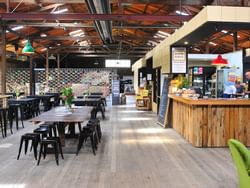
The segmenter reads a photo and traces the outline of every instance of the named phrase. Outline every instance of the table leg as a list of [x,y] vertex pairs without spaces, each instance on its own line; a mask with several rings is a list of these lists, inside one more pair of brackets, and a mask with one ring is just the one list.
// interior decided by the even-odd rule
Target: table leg
[[61,122],[60,121],[57,125],[58,132],[62,147],[63,146],[65,146],[65,123]]

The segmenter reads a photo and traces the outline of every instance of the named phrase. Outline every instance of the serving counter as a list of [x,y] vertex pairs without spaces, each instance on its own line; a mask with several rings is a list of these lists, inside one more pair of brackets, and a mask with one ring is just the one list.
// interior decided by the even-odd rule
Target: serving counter
[[171,121],[172,127],[178,132],[187,140],[193,145],[197,147],[222,147],[227,146],[228,139],[233,138],[237,139],[246,145],[250,147],[250,99],[234,99],[236,98],[229,99],[197,99],[185,98],[173,95],[169,95],[170,104],[171,110],[169,110],[169,114]]

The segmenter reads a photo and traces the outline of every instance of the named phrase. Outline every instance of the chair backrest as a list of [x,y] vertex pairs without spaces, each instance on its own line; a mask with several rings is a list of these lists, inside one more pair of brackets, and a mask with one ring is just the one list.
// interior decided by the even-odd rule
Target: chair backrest
[[250,186],[250,175],[249,177],[250,169],[250,152],[243,144],[238,141],[234,139],[230,139],[228,142],[231,154],[237,170],[239,181],[239,188],[249,188]]

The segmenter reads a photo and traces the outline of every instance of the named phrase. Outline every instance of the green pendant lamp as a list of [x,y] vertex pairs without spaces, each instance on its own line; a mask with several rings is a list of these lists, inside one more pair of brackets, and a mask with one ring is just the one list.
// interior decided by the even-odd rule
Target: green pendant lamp
[[24,54],[29,54],[27,55],[32,54],[34,53],[34,49],[31,44],[29,40],[28,40],[23,49],[22,50],[23,55]]

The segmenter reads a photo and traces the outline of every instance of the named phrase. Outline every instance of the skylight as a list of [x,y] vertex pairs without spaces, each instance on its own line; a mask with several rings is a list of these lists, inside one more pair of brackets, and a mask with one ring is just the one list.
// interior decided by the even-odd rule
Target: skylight
[[63,9],[52,12],[52,14],[59,14],[65,12],[69,11],[68,10],[66,7],[65,9]]
[[217,44],[213,42],[210,42],[208,43],[214,46],[218,45]]
[[176,10],[176,13],[180,15],[186,16],[190,15],[186,13],[178,10]]
[[16,26],[18,27],[13,27],[12,30],[15,31],[23,28],[25,26]]

